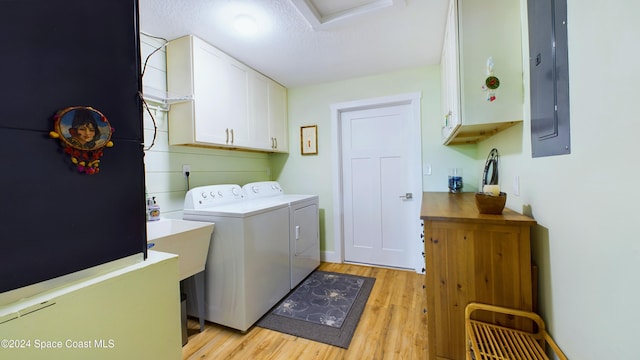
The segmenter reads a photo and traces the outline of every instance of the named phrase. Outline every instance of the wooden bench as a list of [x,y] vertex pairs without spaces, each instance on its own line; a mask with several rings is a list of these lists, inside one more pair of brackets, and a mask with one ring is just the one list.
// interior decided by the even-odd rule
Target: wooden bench
[[[567,358],[554,341],[546,331],[543,319],[537,314],[532,312],[498,306],[472,302],[465,307],[465,326],[467,342],[467,360],[512,360],[527,359],[535,360],[540,359],[549,360],[546,351],[547,344],[560,360],[567,360]],[[472,314],[478,310],[533,320],[538,330],[532,332],[519,330],[478,320],[472,318]]]

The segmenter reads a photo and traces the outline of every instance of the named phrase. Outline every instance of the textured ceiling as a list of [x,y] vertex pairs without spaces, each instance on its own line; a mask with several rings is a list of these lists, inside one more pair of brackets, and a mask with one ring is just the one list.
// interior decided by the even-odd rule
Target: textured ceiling
[[[400,69],[439,63],[447,8],[448,0],[394,0],[395,5],[358,14],[314,28],[294,5],[295,0],[140,0],[140,29],[145,33],[171,40],[189,34],[199,37],[246,64],[288,87],[296,87],[382,73]],[[263,32],[253,37],[242,37],[233,30],[232,21],[236,16],[243,13],[254,16]],[[338,4],[337,0],[312,0],[317,9],[332,9]],[[371,2],[363,0],[349,0],[359,5]]]

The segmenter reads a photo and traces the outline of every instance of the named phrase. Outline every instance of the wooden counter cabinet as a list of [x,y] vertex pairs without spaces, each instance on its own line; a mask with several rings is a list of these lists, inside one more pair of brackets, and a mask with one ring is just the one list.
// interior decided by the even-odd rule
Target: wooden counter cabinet
[[[427,295],[428,359],[465,359],[464,309],[468,302],[478,302],[510,307],[525,310],[532,310],[532,294],[530,229],[536,221],[506,208],[501,215],[490,215],[480,214],[476,207],[473,193],[423,193],[421,218],[424,222],[426,267],[425,283]],[[490,320],[523,329],[530,327],[531,323],[520,323],[508,317],[494,318],[498,315],[481,314],[481,316],[494,316]]]

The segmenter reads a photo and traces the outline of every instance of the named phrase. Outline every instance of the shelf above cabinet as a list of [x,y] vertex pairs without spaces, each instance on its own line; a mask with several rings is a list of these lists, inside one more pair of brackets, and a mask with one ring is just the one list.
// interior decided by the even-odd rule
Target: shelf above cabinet
[[492,136],[517,124],[522,122],[522,120],[514,121],[491,123],[487,123],[471,125],[463,125],[454,130],[453,135],[443,144],[446,145],[474,144],[479,142]]

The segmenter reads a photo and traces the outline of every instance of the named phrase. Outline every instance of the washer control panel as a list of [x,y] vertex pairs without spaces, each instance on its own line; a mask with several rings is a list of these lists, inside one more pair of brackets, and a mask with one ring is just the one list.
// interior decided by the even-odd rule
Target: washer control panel
[[224,184],[220,185],[208,185],[194,188],[188,191],[185,200],[184,209],[202,209],[225,204],[241,201],[245,198],[245,194],[243,190],[239,185],[233,184]]

